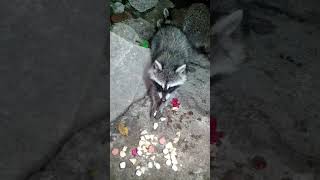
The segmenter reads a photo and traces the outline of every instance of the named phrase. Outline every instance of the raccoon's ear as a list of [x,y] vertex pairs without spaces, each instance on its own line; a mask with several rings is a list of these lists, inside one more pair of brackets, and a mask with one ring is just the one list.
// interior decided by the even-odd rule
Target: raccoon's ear
[[186,68],[186,64],[184,64],[180,66],[174,71],[177,73],[181,73],[185,72]]
[[161,71],[162,70],[162,66],[161,63],[159,63],[156,59],[153,65],[154,67],[154,69]]
[[243,18],[243,10],[237,10],[231,14],[225,17],[224,17],[214,24],[212,31],[213,34],[222,34],[229,35],[233,33],[239,26],[240,25]]

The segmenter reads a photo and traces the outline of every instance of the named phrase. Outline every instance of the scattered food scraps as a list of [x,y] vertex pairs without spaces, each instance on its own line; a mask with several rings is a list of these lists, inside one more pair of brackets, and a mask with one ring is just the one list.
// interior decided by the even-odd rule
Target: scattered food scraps
[[128,129],[123,122],[120,122],[117,126],[117,128],[120,134],[124,136],[128,136]]

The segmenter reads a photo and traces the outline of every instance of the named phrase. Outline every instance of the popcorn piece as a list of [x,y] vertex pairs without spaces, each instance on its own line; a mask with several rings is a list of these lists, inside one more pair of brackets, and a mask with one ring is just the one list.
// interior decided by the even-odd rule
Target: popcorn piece
[[167,119],[165,117],[161,117],[160,120],[161,121],[165,121]]
[[126,152],[127,148],[127,146],[124,146],[122,150],[122,151]]
[[167,150],[168,149],[172,149],[173,147],[172,143],[170,142],[169,141],[166,145]]
[[178,169],[176,165],[173,165],[172,168],[174,171],[177,171]]
[[138,176],[141,176],[142,174],[141,170],[138,169],[136,172],[137,177]]
[[161,167],[159,163],[154,162],[154,164],[156,168],[156,169],[160,169]]
[[141,133],[141,135],[144,135],[148,133],[147,130],[143,130]]
[[120,152],[120,157],[122,157],[122,158],[126,156],[126,153],[123,151]]
[[125,162],[121,162],[120,164],[120,168],[123,169],[126,167],[126,163]]
[[148,168],[153,168],[153,163],[151,162],[148,163]]
[[155,131],[158,127],[158,123],[154,123],[154,126],[153,127]]
[[168,152],[168,149],[164,148],[166,149],[163,149],[163,153],[166,154],[168,154],[169,150]]
[[137,160],[133,158],[134,159],[129,159],[130,162],[134,165],[135,164]]
[[166,162],[166,165],[169,166],[171,165],[171,160],[169,158]]

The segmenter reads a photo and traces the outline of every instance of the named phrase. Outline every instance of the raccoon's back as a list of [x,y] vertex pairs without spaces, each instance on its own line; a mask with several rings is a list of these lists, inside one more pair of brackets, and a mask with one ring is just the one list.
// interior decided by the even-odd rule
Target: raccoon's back
[[192,50],[192,48],[187,38],[183,32],[178,28],[174,26],[168,25],[169,26],[162,27],[155,35],[152,40],[151,47],[152,57],[154,58],[162,53],[166,52],[172,54],[172,56],[180,56],[180,58],[188,58],[189,55]]

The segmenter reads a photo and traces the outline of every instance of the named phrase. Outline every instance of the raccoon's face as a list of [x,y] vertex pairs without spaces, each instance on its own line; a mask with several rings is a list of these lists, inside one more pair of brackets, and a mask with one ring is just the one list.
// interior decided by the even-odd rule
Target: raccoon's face
[[171,94],[175,92],[175,90],[185,83],[186,79],[186,72],[185,74],[186,68],[186,64],[181,65],[176,67],[172,67],[164,68],[163,65],[156,60],[153,65],[152,67],[149,71],[150,79],[151,79],[154,86],[156,88],[157,94],[162,101],[164,102],[170,98]]

